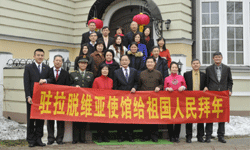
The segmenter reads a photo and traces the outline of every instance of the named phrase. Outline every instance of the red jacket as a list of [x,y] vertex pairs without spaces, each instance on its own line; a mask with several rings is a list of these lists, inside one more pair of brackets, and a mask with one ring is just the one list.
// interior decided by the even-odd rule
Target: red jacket
[[113,80],[111,78],[103,76],[102,74],[101,76],[97,78],[94,80],[92,88],[101,89],[112,89],[113,87]]

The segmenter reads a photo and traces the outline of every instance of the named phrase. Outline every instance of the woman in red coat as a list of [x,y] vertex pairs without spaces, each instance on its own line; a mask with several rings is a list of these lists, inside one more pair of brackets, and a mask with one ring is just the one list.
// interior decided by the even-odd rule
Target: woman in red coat
[[[102,76],[98,77],[94,80],[92,88],[101,89],[112,89],[113,87],[113,81],[112,79],[108,77],[109,71],[109,66],[107,64],[102,64],[100,67]],[[108,134],[107,124],[101,123],[99,123],[99,127],[97,131],[98,133],[98,140],[99,144],[101,142],[110,142],[110,141],[107,136]]]
[[168,68],[170,68],[171,60],[171,58],[169,50],[166,48],[165,43],[165,39],[162,37],[161,37],[157,39],[157,43],[160,48],[160,54],[159,55],[163,58],[165,58],[168,62]]

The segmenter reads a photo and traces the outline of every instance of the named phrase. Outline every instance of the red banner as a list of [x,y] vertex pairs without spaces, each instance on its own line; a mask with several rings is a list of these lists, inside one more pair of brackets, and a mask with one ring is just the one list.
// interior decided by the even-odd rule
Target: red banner
[[134,94],[130,93],[130,91],[108,90],[101,89],[81,88],[49,84],[40,85],[35,83],[34,88],[32,109],[31,110],[31,119],[58,120],[68,121],[91,122],[114,123],[146,124],[170,124],[193,123],[229,122],[229,91],[209,91],[205,92],[201,91],[185,91],[181,92],[175,91],[176,92],[161,91],[157,93],[153,91],[138,91]]

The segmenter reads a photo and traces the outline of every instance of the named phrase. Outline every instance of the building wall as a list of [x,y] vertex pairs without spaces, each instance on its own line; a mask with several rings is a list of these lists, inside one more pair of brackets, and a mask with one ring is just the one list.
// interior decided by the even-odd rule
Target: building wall
[[48,59],[49,57],[49,50],[54,49],[65,49],[69,50],[69,57],[70,61],[74,61],[75,57],[80,54],[79,53],[80,48],[74,48],[70,47],[58,46],[42,44],[31,43],[14,41],[8,40],[0,40],[0,51],[9,52],[10,52],[13,54],[13,58],[14,58],[33,59],[34,51],[34,50],[38,48],[42,48],[45,52],[45,56],[44,59]]

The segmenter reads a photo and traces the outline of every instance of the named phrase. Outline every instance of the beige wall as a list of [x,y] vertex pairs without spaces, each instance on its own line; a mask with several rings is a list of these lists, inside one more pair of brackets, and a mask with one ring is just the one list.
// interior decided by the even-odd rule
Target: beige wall
[[43,58],[48,59],[49,57],[49,50],[54,49],[66,49],[70,51],[69,56],[70,61],[74,61],[75,57],[79,55],[79,49],[81,48],[75,48],[58,46],[39,44],[37,44],[22,42],[9,41],[5,40],[0,40],[0,51],[9,52],[10,52],[13,54],[13,58],[16,58],[33,59],[34,50],[35,50],[38,48],[42,48],[45,52],[45,57]]
[[171,55],[172,54],[183,54],[187,56],[186,59],[186,65],[187,67],[191,67],[192,53],[192,46],[187,44],[166,44],[166,48],[169,49]]

